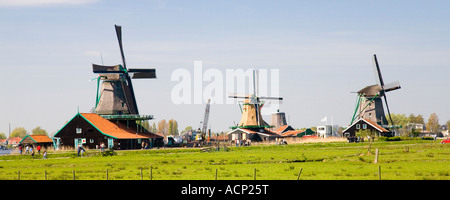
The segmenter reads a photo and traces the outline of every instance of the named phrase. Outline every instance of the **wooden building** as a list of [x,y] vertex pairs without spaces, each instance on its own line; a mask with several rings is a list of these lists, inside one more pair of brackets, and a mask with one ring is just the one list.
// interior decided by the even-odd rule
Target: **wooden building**
[[150,132],[137,123],[132,117],[130,120],[109,119],[111,120],[106,119],[101,116],[94,113],[78,113],[56,133],[54,137],[59,146],[67,146],[77,148],[80,144],[91,149],[99,148],[100,144],[104,143],[106,148],[121,149],[138,149],[143,148],[142,144],[147,144],[147,147],[161,146],[163,141],[163,137]]
[[373,133],[373,132],[378,136],[385,136],[389,137],[392,136],[392,133],[386,129],[382,127],[376,123],[367,119],[360,118],[360,119],[356,121],[351,125],[344,130],[343,131],[344,137],[348,137],[347,138],[356,136],[356,132],[362,130],[368,130]]
[[19,145],[24,146],[31,146],[35,147],[40,146],[44,148],[47,148],[52,146],[53,145],[53,141],[49,136],[45,135],[26,135],[19,143]]
[[273,132],[266,128],[257,129],[237,128],[227,133],[227,136],[228,134],[230,140],[245,140],[249,139],[254,142],[266,141],[275,140],[276,138],[280,138],[282,136],[275,134],[277,133]]

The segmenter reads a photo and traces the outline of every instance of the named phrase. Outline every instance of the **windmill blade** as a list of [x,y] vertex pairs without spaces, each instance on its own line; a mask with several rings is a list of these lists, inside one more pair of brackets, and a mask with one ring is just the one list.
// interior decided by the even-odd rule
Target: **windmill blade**
[[253,94],[256,96],[258,96],[259,79],[259,71],[257,70],[253,70]]
[[260,126],[260,119],[259,115],[260,117],[259,110],[259,104],[257,103],[253,104],[251,104],[255,107],[256,121],[257,126]]
[[384,86],[384,91],[387,92],[399,89],[401,88],[400,83],[397,81],[389,83]]
[[283,100],[283,97],[257,97],[260,99],[275,100]]
[[123,63],[123,67],[125,72],[124,74],[126,78],[127,82],[127,84],[124,83],[126,82],[122,82],[122,84],[124,88],[126,94],[125,97],[130,113],[131,114],[139,114],[136,100],[132,83],[131,79],[127,71],[125,58],[123,50],[122,39],[122,35],[121,26],[115,25],[116,34],[117,36],[120,50]]
[[129,69],[128,72],[132,74],[132,78],[134,79],[147,78],[156,78],[156,70],[154,69]]
[[122,35],[121,26],[115,25],[116,34],[118,39],[119,45],[120,50],[123,63],[123,66],[126,70],[126,65],[125,58],[123,50],[122,39]]
[[93,64],[93,72],[96,73],[104,74],[113,73],[124,73],[125,71],[122,67],[121,65],[109,66],[105,66],[101,65]]
[[374,70],[377,82],[380,86],[381,87],[383,88],[384,86],[384,81],[383,81],[381,73],[377,59],[376,54],[373,55],[374,65]]
[[249,99],[252,97],[250,96],[243,96],[231,95],[227,97],[232,98],[236,98]]
[[391,116],[388,104],[386,95],[384,95],[384,98],[387,110],[390,121],[393,126],[394,124],[394,123],[391,117]]

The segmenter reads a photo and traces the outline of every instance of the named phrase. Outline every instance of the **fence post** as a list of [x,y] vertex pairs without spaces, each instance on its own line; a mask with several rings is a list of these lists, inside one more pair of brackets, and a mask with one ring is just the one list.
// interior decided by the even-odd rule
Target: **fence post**
[[379,150],[380,149],[376,148],[375,153],[375,158],[374,163],[378,163]]
[[73,170],[73,180],[75,180],[75,170]]
[[152,165],[150,168],[150,180],[152,180]]
[[46,170],[44,170],[44,175],[46,181],[47,179],[47,174]]
[[297,180],[299,180],[302,170],[302,168],[301,168],[298,175]]
[[142,168],[140,168],[140,177],[142,181],[143,179],[143,177]]
[[381,166],[379,164],[378,168],[379,180],[381,180]]
[[20,169],[18,172],[18,180],[20,180]]
[[256,168],[254,168],[254,180],[256,180]]
[[108,173],[108,169],[106,169],[106,180],[109,180]]
[[217,180],[217,176],[218,170],[216,167],[215,174],[215,180]]

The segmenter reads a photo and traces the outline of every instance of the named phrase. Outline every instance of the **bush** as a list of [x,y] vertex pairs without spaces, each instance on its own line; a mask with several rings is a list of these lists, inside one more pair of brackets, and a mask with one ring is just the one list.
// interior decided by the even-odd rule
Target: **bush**
[[422,137],[422,140],[434,140],[434,137]]
[[103,152],[101,152],[101,156],[104,156],[102,157],[106,156],[110,156],[117,155],[117,153],[112,149],[108,150],[107,150]]
[[379,137],[378,140],[381,141],[401,141],[401,138],[398,136],[394,137]]

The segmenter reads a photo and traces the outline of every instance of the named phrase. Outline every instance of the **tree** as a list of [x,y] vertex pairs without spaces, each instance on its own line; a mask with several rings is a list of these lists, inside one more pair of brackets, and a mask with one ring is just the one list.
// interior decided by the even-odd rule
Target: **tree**
[[416,116],[415,115],[411,113],[408,118],[409,119],[409,123],[425,124],[423,116],[420,114]]
[[[368,139],[369,145],[367,150],[368,150],[367,154],[371,154],[370,151],[372,143],[373,142],[376,135],[374,131],[370,131],[369,129],[362,130],[364,129],[362,129],[358,130],[355,134],[355,135],[365,139],[366,138]],[[370,138],[370,139],[368,138],[369,136]]]
[[192,130],[192,126],[189,126],[185,127],[185,128],[183,132],[186,132]]
[[173,119],[170,119],[168,123],[168,133],[169,135],[173,135]]
[[6,134],[4,133],[0,133],[0,139],[6,139]]
[[141,125],[147,130],[150,131],[150,127],[149,122],[148,120],[144,120]]
[[426,123],[426,127],[428,131],[433,132],[438,132],[439,130],[439,119],[436,113],[432,113],[428,119],[428,122]]
[[[399,125],[403,127],[404,127],[409,123],[408,116],[407,118],[405,114],[391,114],[392,121],[396,124],[393,125]],[[392,125],[390,120],[387,121],[389,121],[389,125]]]
[[174,135],[179,135],[178,126],[178,124],[176,120],[174,120],[173,125],[173,129]]
[[157,131],[157,130],[156,126],[155,121],[152,126],[152,130],[151,131],[152,133],[156,133]]
[[[407,117],[406,116],[405,114],[391,114],[392,120],[395,124],[395,125],[399,126],[398,125],[402,127],[403,128],[399,129],[398,130],[401,135],[407,135],[408,133],[408,131],[407,124],[410,123],[410,118]],[[392,125],[390,120],[388,120],[390,126],[391,125]],[[411,116],[416,117],[412,114],[410,116],[411,118]]]
[[23,127],[16,127],[16,129],[15,127],[11,133],[10,137],[17,137],[24,138],[27,134],[27,132],[25,128]]
[[32,130],[32,135],[45,135],[49,136],[48,135],[47,131],[43,129],[39,126],[35,128]]
[[164,134],[165,136],[168,132],[168,125],[165,119],[164,119],[160,121],[159,121],[157,126],[158,128],[158,132],[160,132]]

